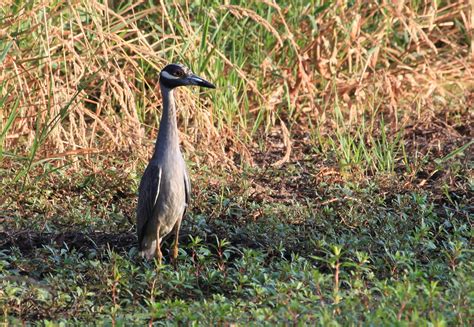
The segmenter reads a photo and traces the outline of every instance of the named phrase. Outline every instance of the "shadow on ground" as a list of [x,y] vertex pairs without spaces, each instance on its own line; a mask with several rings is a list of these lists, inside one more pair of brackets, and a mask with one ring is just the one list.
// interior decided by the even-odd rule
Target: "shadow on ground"
[[130,250],[133,246],[137,246],[137,241],[136,236],[133,232],[111,233],[98,232],[88,233],[74,231],[70,231],[59,233],[47,233],[28,230],[21,230],[10,232],[0,232],[0,250],[9,250],[16,247],[24,254],[26,254],[34,249],[49,245],[61,247],[65,245],[71,249],[75,249],[81,252],[91,249],[101,249],[110,248],[117,251]]
[[[61,248],[65,246],[70,249],[74,249],[79,252],[88,252],[92,249],[102,251],[109,249],[115,252],[128,252],[134,247],[138,246],[137,241],[137,237],[134,231],[128,231],[116,233],[68,231],[59,233],[40,232],[36,231],[24,229],[10,232],[0,232],[0,250],[6,250],[10,251],[14,248],[18,248],[21,253],[27,256],[35,250],[47,246],[51,246]],[[234,245],[252,248],[257,248],[262,245],[244,235],[237,235],[232,238]],[[182,230],[180,234],[180,244],[186,246],[190,241],[190,237],[193,233],[187,230]],[[215,245],[215,238],[218,234],[212,233],[207,238],[203,240],[203,244]],[[172,245],[172,238],[166,238],[162,246],[163,248],[167,248]]]

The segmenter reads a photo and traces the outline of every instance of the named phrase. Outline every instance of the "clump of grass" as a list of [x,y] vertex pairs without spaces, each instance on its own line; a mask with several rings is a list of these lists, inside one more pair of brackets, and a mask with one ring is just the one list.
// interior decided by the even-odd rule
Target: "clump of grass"
[[[15,3],[2,8],[2,45],[0,59],[3,67],[0,78],[2,156],[29,159],[26,170],[36,161],[62,161],[65,157],[86,156],[118,150],[143,154],[145,150],[140,148],[145,136],[153,138],[158,117],[159,96],[155,91],[158,70],[168,61],[182,61],[217,83],[220,89],[208,95],[211,101],[196,101],[196,93],[180,92],[182,135],[185,150],[199,149],[206,155],[223,158],[230,165],[236,164],[223,153],[239,152],[245,162],[253,162],[250,150],[254,140],[276,128],[288,138],[298,132],[298,125],[310,122],[325,135],[339,120],[339,114],[349,125],[360,125],[365,118],[383,113],[391,136],[422,116],[430,115],[452,99],[463,101],[462,91],[472,90],[472,75],[469,71],[469,45],[466,34],[468,5],[461,1],[440,6],[428,3],[410,4],[372,4],[368,6],[360,2],[337,4],[323,2],[295,3],[285,9],[273,1],[248,4],[221,5],[217,2],[186,6],[172,2],[168,7],[131,4],[109,7],[99,2],[64,4],[56,2],[48,6],[34,1],[23,5]],[[361,133],[377,133],[377,126]],[[288,148],[284,161],[290,160],[290,142]],[[371,155],[373,161],[378,161],[375,147]],[[367,102],[377,101],[376,108]],[[337,104],[340,113],[333,111]]]

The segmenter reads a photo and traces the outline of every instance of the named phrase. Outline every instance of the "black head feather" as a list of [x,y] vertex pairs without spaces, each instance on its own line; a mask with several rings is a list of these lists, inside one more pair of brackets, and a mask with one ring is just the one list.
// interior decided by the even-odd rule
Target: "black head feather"
[[191,70],[185,66],[180,64],[170,64],[163,68],[160,74],[160,84],[165,87],[171,89],[179,86],[190,85],[196,85],[211,88],[215,88],[215,86],[201,78],[193,74]]

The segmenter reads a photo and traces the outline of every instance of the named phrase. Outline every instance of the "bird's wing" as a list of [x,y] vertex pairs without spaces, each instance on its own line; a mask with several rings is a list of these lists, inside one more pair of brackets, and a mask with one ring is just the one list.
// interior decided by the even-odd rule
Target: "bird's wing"
[[191,186],[189,177],[188,172],[186,167],[185,166],[184,175],[185,194],[185,201],[186,207],[189,205],[191,196]]
[[160,193],[161,179],[162,171],[161,166],[150,164],[146,169],[140,183],[139,192],[139,196],[137,208],[137,226],[139,245],[140,245],[144,236],[145,226],[153,214],[158,197]]

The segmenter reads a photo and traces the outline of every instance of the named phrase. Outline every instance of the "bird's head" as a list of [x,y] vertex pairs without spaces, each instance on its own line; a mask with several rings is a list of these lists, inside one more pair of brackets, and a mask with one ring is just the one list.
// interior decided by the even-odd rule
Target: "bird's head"
[[215,86],[207,81],[201,78],[196,75],[187,67],[181,64],[170,64],[164,67],[160,73],[160,84],[170,89],[172,89],[179,86],[194,85],[210,88],[215,88]]

